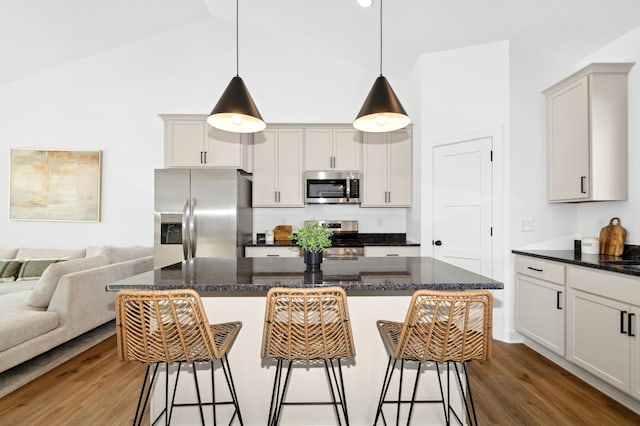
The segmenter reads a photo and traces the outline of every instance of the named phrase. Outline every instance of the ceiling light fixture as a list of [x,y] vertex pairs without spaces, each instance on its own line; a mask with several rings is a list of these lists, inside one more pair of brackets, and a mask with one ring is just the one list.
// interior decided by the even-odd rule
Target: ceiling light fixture
[[375,81],[353,125],[358,130],[365,132],[387,132],[403,128],[410,124],[411,120],[407,114],[386,78],[382,74],[382,0],[380,0],[380,75]]
[[357,3],[362,7],[370,7],[372,4],[372,0],[357,0]]
[[246,85],[239,75],[239,50],[238,46],[239,8],[239,0],[236,0],[236,75],[230,82],[208,117],[207,122],[212,126],[222,130],[238,133],[253,133],[265,129],[266,125],[251,96]]

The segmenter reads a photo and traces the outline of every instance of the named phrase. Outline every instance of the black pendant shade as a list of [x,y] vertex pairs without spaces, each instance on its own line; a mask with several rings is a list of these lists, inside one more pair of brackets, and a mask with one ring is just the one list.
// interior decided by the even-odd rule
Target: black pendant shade
[[396,130],[407,126],[411,121],[385,76],[380,75],[375,81],[370,91],[353,124],[356,129],[365,132],[386,132]]
[[407,114],[389,83],[382,73],[382,0],[379,0],[380,8],[380,75],[375,81],[370,91],[353,124],[356,129],[365,132],[389,132],[403,128],[410,124],[411,120]]
[[232,79],[207,119],[208,123],[212,126],[226,131],[240,133],[252,133],[260,131],[264,129],[266,125],[251,96],[242,78],[237,75]]

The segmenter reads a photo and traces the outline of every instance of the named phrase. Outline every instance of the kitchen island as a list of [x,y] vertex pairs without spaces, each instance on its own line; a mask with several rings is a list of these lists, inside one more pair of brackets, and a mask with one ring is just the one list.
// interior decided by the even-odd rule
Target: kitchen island
[[[210,322],[242,321],[243,326],[229,356],[245,425],[263,425],[267,420],[275,363],[259,358],[265,307],[265,295],[269,288],[278,286],[297,287],[340,286],[347,291],[348,305],[356,352],[355,358],[344,364],[344,377],[351,425],[372,425],[388,356],[377,332],[376,319],[403,321],[413,292],[418,289],[428,289],[458,291],[476,289],[498,290],[504,288],[502,283],[428,257],[359,258],[351,260],[324,260],[321,273],[306,273],[303,258],[200,258],[158,269],[107,285],[110,292],[128,289],[153,290],[191,288],[200,292]],[[294,369],[288,393],[288,400],[330,400],[323,368]],[[281,421],[282,425],[335,424],[334,411],[328,406],[286,406]],[[443,424],[443,407],[435,404],[422,404],[414,409],[412,424]],[[418,399],[436,399],[439,394],[434,368],[424,370]],[[198,410],[176,409],[172,419],[172,424],[199,424]],[[152,404],[153,416],[162,409],[164,392],[161,379]],[[179,397],[194,397],[191,380],[181,380],[178,392]],[[208,375],[203,365],[201,383],[207,383]],[[388,406],[387,418],[395,418],[395,410]],[[405,407],[401,419],[406,417],[409,407]],[[413,382],[410,374],[404,383]],[[216,395],[224,387],[218,385]],[[223,392],[216,398],[226,398]]]

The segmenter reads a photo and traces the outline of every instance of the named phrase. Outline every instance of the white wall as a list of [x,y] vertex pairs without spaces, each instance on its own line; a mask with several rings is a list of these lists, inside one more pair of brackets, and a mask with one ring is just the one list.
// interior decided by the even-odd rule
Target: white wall
[[[501,129],[501,145],[494,145],[495,158],[506,158],[504,151],[508,145],[509,101],[509,42],[502,41],[459,49],[422,55],[412,73],[410,80],[414,88],[413,93],[418,93],[418,99],[411,102],[419,104],[415,121],[419,123],[414,129],[414,143],[418,157],[414,166],[414,181],[419,192],[413,207],[408,213],[408,230],[419,229],[423,255],[432,256],[433,250],[430,241],[434,239],[433,221],[432,164],[433,146],[448,138],[487,129]],[[504,291],[495,293],[494,326],[494,337],[502,338],[509,326],[503,319],[510,304],[511,294],[510,287],[506,286]],[[499,223],[494,223],[497,238],[505,239],[507,234],[497,230],[506,228]],[[494,168],[507,178],[507,174],[502,171],[506,164],[496,161]],[[501,267],[494,274],[494,279],[503,280],[503,271]],[[500,249],[495,255],[500,258],[507,255]],[[508,247],[501,242],[496,247]],[[500,181],[506,189],[509,184]],[[505,206],[508,198],[502,200]]]
[[[235,24],[208,18],[35,75],[0,86],[0,166],[0,227],[3,237],[0,247],[24,246],[41,247],[83,247],[90,244],[153,244],[153,169],[163,167],[161,113],[208,113],[235,72]],[[240,72],[267,122],[352,122],[378,72],[371,53],[343,43],[337,48],[344,63],[322,63],[314,53],[314,46],[301,47],[305,40],[291,40],[269,29],[241,28]],[[102,220],[98,223],[24,222],[8,220],[9,154],[11,148],[93,149],[103,151],[102,187]],[[362,232],[405,232],[404,209],[352,209],[344,205],[319,209],[256,209],[256,229],[269,228],[282,223],[301,224],[304,219],[330,215],[329,219],[360,217]],[[392,85],[402,100],[408,83],[389,76]],[[354,34],[354,40],[362,40],[361,34]]]
[[628,146],[629,196],[627,201],[596,203],[584,203],[577,206],[577,237],[598,236],[600,229],[608,224],[611,217],[620,217],[622,225],[627,231],[626,244],[640,244],[640,173],[640,161],[640,108],[640,26],[578,62],[576,69],[581,68],[593,62],[636,62],[628,76],[628,110],[629,123]]

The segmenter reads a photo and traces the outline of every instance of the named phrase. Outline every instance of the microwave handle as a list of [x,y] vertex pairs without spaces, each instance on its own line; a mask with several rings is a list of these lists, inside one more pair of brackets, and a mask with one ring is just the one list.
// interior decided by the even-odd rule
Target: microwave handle
[[346,180],[346,196],[347,200],[349,200],[351,196],[351,180],[350,175],[347,175]]

